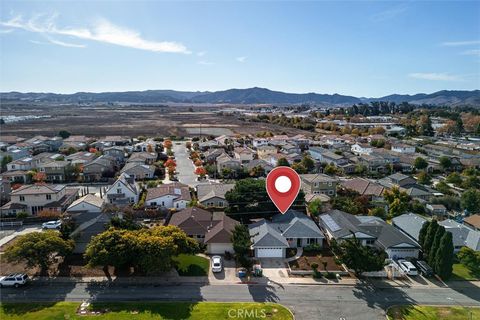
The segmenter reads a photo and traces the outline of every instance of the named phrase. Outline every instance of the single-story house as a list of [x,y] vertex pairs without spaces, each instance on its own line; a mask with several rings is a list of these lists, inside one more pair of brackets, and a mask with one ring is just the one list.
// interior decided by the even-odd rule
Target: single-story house
[[162,185],[161,186],[154,188],[147,189],[147,194],[145,204],[146,206],[157,207],[157,206],[172,209],[185,209],[190,201],[191,201],[191,197],[189,188],[187,185],[180,183],[174,183],[170,184]]
[[407,235],[414,240],[418,242],[419,236],[420,231],[423,225],[427,220],[423,217],[414,213],[405,213],[392,219],[392,225]]
[[271,221],[264,219],[249,225],[249,231],[253,242],[252,247],[257,258],[286,258],[286,248],[294,248],[303,247],[314,244],[323,245],[324,236],[316,224],[309,217],[302,213],[294,210],[289,210],[284,214],[278,214],[272,217]]
[[234,188],[235,184],[229,184],[215,183],[213,184],[199,184],[197,187],[197,192],[198,200],[203,206],[208,207],[225,207],[229,205],[224,195],[229,191]]

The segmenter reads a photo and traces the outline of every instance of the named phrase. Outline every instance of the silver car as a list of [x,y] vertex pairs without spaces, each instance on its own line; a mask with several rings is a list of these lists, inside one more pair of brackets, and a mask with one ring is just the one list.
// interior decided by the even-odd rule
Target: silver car
[[212,272],[217,273],[222,271],[223,270],[223,266],[222,259],[220,256],[213,256],[211,259],[211,264]]
[[0,287],[4,287],[11,286],[16,287],[16,288],[27,283],[28,279],[28,275],[24,274],[11,274],[9,275],[0,277]]

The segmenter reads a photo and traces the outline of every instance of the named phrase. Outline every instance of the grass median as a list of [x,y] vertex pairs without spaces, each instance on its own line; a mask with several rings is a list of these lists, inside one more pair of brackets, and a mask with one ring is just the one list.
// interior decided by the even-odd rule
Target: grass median
[[411,305],[405,306],[396,306],[390,307],[387,311],[387,316],[389,320],[443,320],[441,319],[450,320],[461,320],[480,319],[480,308],[465,307],[457,306],[433,306]]
[[99,303],[92,303],[88,309],[89,313],[85,316],[77,313],[80,303],[72,302],[59,302],[55,303],[3,303],[0,307],[0,320],[44,320],[85,319],[108,320],[142,320],[146,319],[153,320],[167,319],[171,320],[184,319],[212,320],[223,319],[261,319],[284,320],[293,320],[293,316],[287,308],[275,303],[237,303],[203,302],[194,303],[188,302],[137,302]]

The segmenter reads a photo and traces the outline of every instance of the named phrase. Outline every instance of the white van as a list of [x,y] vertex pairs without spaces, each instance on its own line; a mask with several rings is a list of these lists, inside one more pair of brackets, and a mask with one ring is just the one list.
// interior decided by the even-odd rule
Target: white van
[[410,262],[406,260],[402,259],[401,259],[397,261],[401,269],[408,275],[412,276],[416,276],[418,275],[418,271],[414,265]]

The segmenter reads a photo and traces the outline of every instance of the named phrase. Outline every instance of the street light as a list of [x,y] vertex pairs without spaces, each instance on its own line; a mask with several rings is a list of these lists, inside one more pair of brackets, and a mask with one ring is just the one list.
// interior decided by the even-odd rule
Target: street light
[[450,297],[448,297],[445,299],[452,301],[453,301],[460,306],[466,310],[467,310],[467,311],[469,315],[469,319],[472,320],[473,318],[473,311],[468,308],[460,303],[456,300]]

